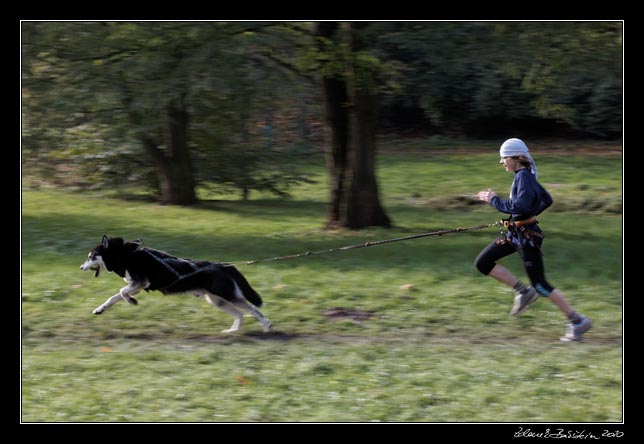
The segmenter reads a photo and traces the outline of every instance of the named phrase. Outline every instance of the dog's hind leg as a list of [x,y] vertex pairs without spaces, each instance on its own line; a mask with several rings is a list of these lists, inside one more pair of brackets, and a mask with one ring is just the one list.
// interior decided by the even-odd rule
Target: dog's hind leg
[[[245,300],[236,306],[248,310],[252,316],[254,316],[262,325],[264,332],[268,332],[272,329],[272,324],[270,320],[258,309],[254,306]],[[244,306],[239,306],[242,305]]]
[[246,299],[237,284],[235,282],[235,292],[236,298],[234,304],[238,309],[244,310],[248,312],[258,320],[262,325],[264,333],[270,331],[272,324],[270,320],[256,307]]
[[240,309],[248,311],[251,315],[255,317],[262,325],[264,333],[271,330],[272,324],[271,322],[260,310],[244,299],[240,300],[239,299],[235,301],[234,305]]
[[243,313],[236,308],[233,304],[225,300],[218,296],[206,293],[204,294],[205,298],[210,304],[231,315],[235,318],[231,327],[228,329],[221,331],[224,333],[229,333],[238,331],[241,327],[243,323]]

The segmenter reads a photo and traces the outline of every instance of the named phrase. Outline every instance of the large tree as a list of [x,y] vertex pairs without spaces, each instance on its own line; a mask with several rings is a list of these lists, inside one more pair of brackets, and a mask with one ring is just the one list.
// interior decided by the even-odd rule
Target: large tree
[[[348,165],[349,141],[350,132],[349,128],[348,95],[346,79],[335,69],[321,69],[321,95],[324,102],[325,118],[329,128],[330,139],[327,151],[327,167],[330,180],[330,199],[327,216],[327,227],[332,228],[338,226],[347,209],[341,209],[342,204],[346,205],[346,181]],[[339,27],[339,22],[317,22],[315,32],[318,37],[318,49],[321,54],[333,54],[333,49],[332,39]]]
[[285,73],[271,60],[262,56],[266,47],[289,46],[279,38],[285,33],[274,24],[230,22],[24,22],[22,31],[23,66],[23,158],[34,164],[72,172],[96,183],[107,175],[112,186],[132,177],[151,185],[161,203],[187,205],[195,202],[197,183],[241,189],[245,198],[253,188],[283,194],[290,185],[306,179],[286,164],[293,151],[282,137],[280,146],[273,142],[277,131],[267,123],[265,132],[256,129],[269,120],[276,107],[281,112],[299,101],[300,90],[285,82]]
[[[110,152],[113,145],[128,144],[128,140],[138,141],[156,168],[159,200],[167,204],[190,204],[196,201],[194,173],[188,142],[189,117],[186,103],[192,93],[189,62],[190,49],[203,37],[185,32],[185,27],[177,23],[136,23],[29,22],[23,24],[23,107],[28,127],[24,144],[28,146],[35,134],[58,131],[58,143],[64,145],[70,141],[65,135],[83,126],[103,140],[103,152]],[[52,141],[52,137],[46,138],[47,150],[59,148]],[[55,121],[67,115],[67,122]],[[85,144],[81,137],[76,143]]]
[[360,32],[370,24],[364,22],[356,23],[318,22],[315,29],[321,61],[321,90],[325,105],[325,116],[330,129],[330,144],[327,161],[331,184],[329,210],[327,216],[327,228],[342,227],[357,229],[373,226],[390,227],[391,222],[380,202],[376,174],[376,96],[376,66],[370,57],[363,57],[366,45]]

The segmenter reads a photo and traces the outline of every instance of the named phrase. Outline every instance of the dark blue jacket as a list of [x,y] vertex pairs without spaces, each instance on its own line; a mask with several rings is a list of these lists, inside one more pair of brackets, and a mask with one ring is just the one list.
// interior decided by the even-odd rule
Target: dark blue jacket
[[[505,200],[497,196],[493,197],[490,202],[491,206],[504,213],[510,214],[512,220],[521,220],[536,216],[552,205],[553,200],[549,193],[538,183],[535,177],[528,168],[524,168],[515,172],[515,177],[512,184],[509,199]],[[522,235],[516,230],[509,230],[506,234],[513,244],[520,245],[533,244],[531,240]],[[528,230],[539,232],[541,231],[536,222],[525,226]]]
[[525,219],[533,216],[537,216],[553,203],[552,197],[537,181],[534,175],[526,168],[517,171],[511,187],[509,199],[506,200],[496,196],[491,199],[490,204],[498,210],[504,213],[511,214],[513,218]]

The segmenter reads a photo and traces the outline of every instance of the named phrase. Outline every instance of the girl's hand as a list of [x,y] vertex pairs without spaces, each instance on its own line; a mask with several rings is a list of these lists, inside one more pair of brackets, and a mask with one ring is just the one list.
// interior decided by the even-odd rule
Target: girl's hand
[[480,200],[487,202],[490,202],[493,197],[497,196],[497,194],[491,189],[489,187],[487,191],[481,191],[476,194],[476,197]]

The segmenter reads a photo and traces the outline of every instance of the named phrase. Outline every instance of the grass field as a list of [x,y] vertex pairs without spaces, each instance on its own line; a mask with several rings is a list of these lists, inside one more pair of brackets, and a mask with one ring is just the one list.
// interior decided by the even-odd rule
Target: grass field
[[[547,237],[544,246],[548,279],[565,293],[575,308],[593,319],[594,326],[583,343],[563,344],[558,339],[565,331],[565,318],[546,300],[537,301],[522,317],[509,317],[513,293],[492,279],[481,276],[473,267],[474,257],[498,232],[489,229],[401,242],[338,253],[239,267],[265,300],[264,313],[273,321],[274,331],[265,335],[256,321],[249,317],[241,333],[221,334],[233,319],[193,296],[164,296],[159,293],[140,294],[138,307],[120,302],[100,317],[90,312],[124,284],[117,276],[80,272],[79,266],[103,234],[143,239],[144,244],[185,257],[234,262],[323,249],[420,232],[491,223],[501,216],[488,206],[472,204],[462,197],[490,187],[506,195],[513,177],[497,166],[497,153],[419,150],[415,148],[388,151],[379,157],[379,176],[383,202],[396,228],[323,232],[327,195],[322,158],[314,159],[306,166],[317,183],[299,187],[288,201],[258,194],[245,203],[225,195],[201,195],[202,203],[192,208],[168,207],[114,193],[73,193],[62,190],[24,188],[22,197],[22,422],[513,422],[623,422],[622,275],[622,157],[620,153],[550,152],[535,156],[540,169],[540,180],[552,193],[556,204],[540,218]],[[503,264],[523,277],[518,258],[510,257]]]

